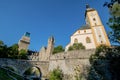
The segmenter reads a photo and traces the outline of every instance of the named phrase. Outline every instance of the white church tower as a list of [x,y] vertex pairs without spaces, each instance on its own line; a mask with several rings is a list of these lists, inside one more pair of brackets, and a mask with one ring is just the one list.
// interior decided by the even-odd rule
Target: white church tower
[[89,5],[86,5],[87,10],[86,8],[86,15],[85,13],[86,19],[86,25],[87,23],[90,27],[92,31],[95,44],[96,47],[102,44],[109,46],[110,46],[110,43],[105,30],[100,18],[97,11],[94,9],[89,7]]
[[89,7],[89,5],[86,5],[86,9],[85,14],[86,24],[81,26],[78,30],[76,30],[71,37],[70,43],[67,45],[65,50],[67,51],[69,48],[71,46],[75,43],[82,43],[86,48],[87,49],[94,49],[100,45],[103,44],[109,46],[110,46],[110,43],[105,30],[100,18],[97,11],[94,9]]

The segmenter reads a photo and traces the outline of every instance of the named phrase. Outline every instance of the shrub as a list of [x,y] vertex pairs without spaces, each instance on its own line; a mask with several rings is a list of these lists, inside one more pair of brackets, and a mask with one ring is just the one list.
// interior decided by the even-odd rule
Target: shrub
[[62,80],[63,79],[63,75],[62,70],[61,71],[58,67],[57,69],[54,69],[51,73],[50,71],[49,79],[52,80]]
[[53,51],[53,55],[54,54],[61,52],[64,52],[64,48],[60,45],[56,47],[55,47]]
[[85,49],[85,46],[81,43],[75,43],[67,49],[69,50],[67,51],[76,50]]

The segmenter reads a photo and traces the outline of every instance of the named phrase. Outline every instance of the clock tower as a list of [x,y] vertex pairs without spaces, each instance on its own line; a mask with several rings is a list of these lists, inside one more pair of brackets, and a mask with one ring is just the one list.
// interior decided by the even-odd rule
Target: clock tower
[[92,31],[93,36],[95,44],[96,47],[102,44],[104,44],[108,46],[110,46],[110,43],[105,30],[103,25],[101,21],[97,11],[94,9],[89,7],[89,5],[86,5],[86,13],[85,11],[86,24],[89,25]]

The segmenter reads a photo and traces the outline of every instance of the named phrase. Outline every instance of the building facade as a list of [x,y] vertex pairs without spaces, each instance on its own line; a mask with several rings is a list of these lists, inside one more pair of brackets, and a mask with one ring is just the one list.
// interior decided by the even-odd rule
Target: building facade
[[86,5],[85,17],[86,23],[86,24],[82,26],[77,30],[76,30],[70,38],[70,42],[66,47],[66,51],[68,50],[70,46],[71,46],[75,43],[82,43],[85,47],[87,49],[93,49],[102,44],[109,46],[110,46],[110,43],[105,30],[104,27],[104,25],[102,23],[97,11],[94,9],[89,7],[89,5]]

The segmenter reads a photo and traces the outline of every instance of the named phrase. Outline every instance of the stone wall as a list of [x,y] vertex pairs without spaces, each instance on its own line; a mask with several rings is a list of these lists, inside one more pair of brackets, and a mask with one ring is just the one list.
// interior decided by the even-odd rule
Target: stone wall
[[65,80],[75,80],[75,76],[78,74],[85,73],[86,71],[86,67],[89,67],[90,65],[89,61],[90,55],[91,55],[95,53],[95,50],[79,50],[77,51],[73,51],[58,53],[54,55],[51,55],[49,59],[49,61],[40,61],[24,60],[8,59],[0,58],[0,66],[10,66],[14,68],[16,70],[22,75],[28,68],[33,67],[37,67],[41,70],[43,78],[44,77],[46,77],[50,71],[59,67],[63,72],[64,76],[63,75],[64,79]]
[[50,56],[50,61],[53,60],[66,59],[75,59],[73,58],[78,59],[87,59],[91,56],[90,55],[95,53],[95,49],[92,49],[88,50],[78,50],[65,52],[55,54]]
[[[72,51],[60,53],[53,55],[51,55],[50,60],[49,67],[49,71],[51,71],[56,68],[58,67],[63,71],[64,75],[69,76],[64,79],[66,80],[75,80],[75,76],[78,74],[80,74],[84,73],[85,75],[86,69],[86,68],[90,66],[89,60],[90,56],[91,55],[95,53],[95,50],[80,50],[76,51]],[[79,73],[78,71],[79,69]]]

